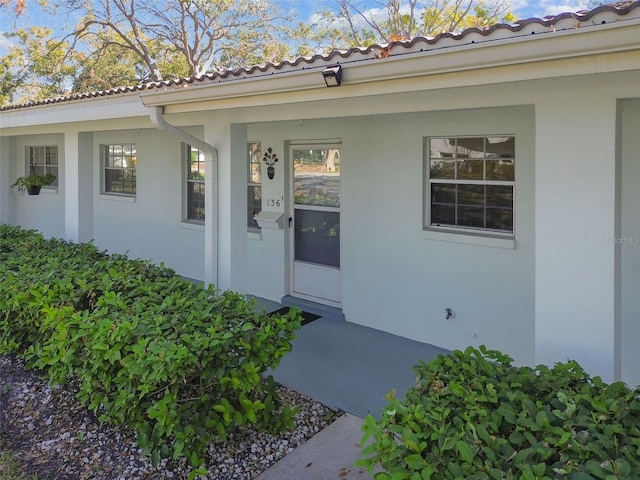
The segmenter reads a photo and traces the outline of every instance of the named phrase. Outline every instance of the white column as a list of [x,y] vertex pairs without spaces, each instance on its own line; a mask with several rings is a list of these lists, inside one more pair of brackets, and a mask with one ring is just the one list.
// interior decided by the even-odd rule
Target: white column
[[557,361],[576,360],[592,375],[599,375],[609,382],[614,378],[617,361],[615,303],[615,247],[610,240],[615,236],[616,226],[615,214],[616,194],[615,171],[616,99],[606,97],[603,90],[594,90],[591,95],[575,94],[572,88],[550,92],[543,101],[536,104],[535,244],[536,254],[535,330],[536,362],[551,365]]
[[15,223],[15,209],[10,187],[14,180],[11,160],[12,146],[14,142],[12,138],[8,137],[0,137],[0,223],[7,223],[11,224]]
[[[205,125],[205,140],[216,147],[218,153],[217,172],[211,172],[208,165],[206,179],[211,181],[205,184],[205,195],[208,203],[217,200],[217,219],[208,213],[215,212],[214,207],[206,203],[205,248],[206,266],[211,270],[217,267],[217,288],[224,290],[244,291],[246,274],[246,128],[242,125],[231,125],[221,120]],[[213,272],[205,270],[207,284],[214,277]]]
[[64,190],[64,206],[65,238],[74,242],[80,242],[80,189],[79,179],[80,175],[79,168],[79,152],[78,131],[67,131],[64,135],[64,158],[61,166],[64,173],[64,177],[62,186]]

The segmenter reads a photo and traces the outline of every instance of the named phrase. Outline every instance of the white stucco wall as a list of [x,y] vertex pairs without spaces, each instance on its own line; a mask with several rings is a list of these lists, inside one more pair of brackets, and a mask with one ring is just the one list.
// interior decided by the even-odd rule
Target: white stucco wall
[[[93,143],[93,201],[93,237],[97,246],[113,252],[128,253],[130,257],[150,259],[157,263],[163,262],[182,275],[201,280],[203,275],[204,230],[202,226],[182,222],[183,186],[181,142],[166,133],[155,130],[135,130],[99,132],[94,134]],[[102,144],[135,143],[137,147],[137,193],[135,198],[101,194],[100,162],[99,149]]]
[[640,385],[640,236],[640,191],[640,138],[640,100],[622,102],[621,109],[621,200],[621,217],[620,234],[607,240],[610,244],[615,244],[620,250],[621,257],[620,268],[620,337],[621,359],[621,379],[633,386]]
[[560,82],[536,104],[536,362],[548,364],[569,359],[577,360],[591,375],[600,375],[609,380],[613,380],[615,364],[614,358],[615,326],[614,320],[615,274],[614,246],[605,240],[615,235],[615,168],[616,100],[606,88],[583,90],[578,86]]
[[[512,355],[520,364],[552,363],[570,358],[578,360],[589,372],[613,380],[618,369],[631,382],[638,363],[637,280],[632,272],[637,258],[631,244],[620,254],[612,238],[638,234],[635,160],[638,156],[638,100],[625,102],[622,133],[617,127],[619,98],[638,98],[636,71],[503,83],[496,77],[490,85],[429,90],[416,78],[406,83],[414,90],[388,95],[361,85],[352,98],[338,98],[349,93],[349,85],[324,91],[328,98],[311,102],[276,95],[272,100],[283,105],[234,108],[213,105],[195,114],[182,110],[169,115],[171,123],[199,126],[195,134],[219,148],[217,202],[216,245],[205,246],[203,228],[182,223],[182,183],[180,141],[152,129],[144,117],[62,126],[37,127],[61,145],[70,145],[59,132],[78,134],[79,184],[91,178],[91,201],[69,206],[64,204],[65,183],[47,204],[49,215],[32,206],[29,199],[0,190],[0,213],[24,226],[60,237],[66,229],[79,236],[92,235],[99,247],[164,262],[186,276],[202,279],[207,249],[211,265],[218,265],[219,285],[276,300],[289,293],[289,249],[286,222],[290,200],[287,142],[342,141],[342,206],[343,308],[347,320],[448,348],[484,344]],[[458,235],[433,235],[422,230],[423,174],[423,138],[432,135],[516,135],[516,243],[474,241]],[[281,159],[274,181],[263,178],[263,199],[284,199],[285,229],[246,234],[246,141],[261,141],[263,151],[272,146]],[[100,194],[99,144],[131,142],[138,144],[138,194],[134,202]],[[2,142],[0,175],[18,176],[25,143],[31,138],[46,140],[46,135],[31,136],[36,128],[14,127]],[[64,216],[91,217],[91,228],[85,229]],[[616,170],[616,140],[622,135],[621,172]],[[540,72],[534,64],[517,70],[523,78]],[[457,313],[454,319],[444,320],[447,306]]]
[[23,191],[19,192],[14,188],[11,194],[15,196],[16,222],[25,228],[38,230],[48,237],[64,238],[65,234],[64,212],[65,206],[64,200],[65,152],[64,134],[48,134],[44,135],[33,135],[17,137],[15,141],[15,149],[12,153],[11,160],[14,169],[10,174],[10,185],[18,177],[28,175],[25,148],[31,146],[58,146],[58,188],[42,188],[40,195],[32,197]]
[[[532,107],[506,108],[356,117],[337,120],[310,120],[249,126],[249,139],[262,142],[263,151],[269,146],[286,159],[286,142],[337,140],[342,141],[341,184],[341,247],[343,286],[343,310],[346,320],[448,348],[484,344],[508,353],[522,363],[532,363],[534,356],[534,220],[532,207],[534,200],[534,120]],[[457,235],[450,236],[453,241],[435,240],[423,231],[423,146],[425,137],[445,135],[504,135],[516,135],[516,179],[517,191],[515,248],[456,243]],[[262,240],[249,242],[249,277],[256,294],[275,299],[287,293],[288,254],[286,229],[262,231]],[[278,166],[274,181],[263,175],[263,199],[287,197],[286,206],[290,206],[288,195],[288,162]],[[445,320],[445,310],[448,306],[456,312],[455,319]]]

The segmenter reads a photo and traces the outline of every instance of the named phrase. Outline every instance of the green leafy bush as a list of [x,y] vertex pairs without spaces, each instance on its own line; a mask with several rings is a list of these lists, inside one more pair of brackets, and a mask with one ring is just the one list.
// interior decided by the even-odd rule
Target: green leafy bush
[[238,294],[205,289],[177,277],[172,270],[121,255],[108,255],[89,244],[76,244],[56,239],[46,240],[38,233],[0,224],[0,353],[16,353],[27,359],[29,365],[45,369],[53,382],[64,382],[73,376],[80,384],[79,398],[103,420],[137,429],[139,445],[151,455],[155,463],[162,457],[185,455],[198,473],[207,444],[216,439],[224,440],[231,429],[250,424],[262,430],[277,431],[292,425],[294,411],[281,404],[273,379],[263,375],[267,369],[276,367],[283,355],[290,350],[294,333],[300,326],[300,314],[292,310],[289,315],[272,317],[254,311],[254,305]]
[[464,351],[455,351],[450,355],[441,355],[429,363],[416,365],[417,383],[408,392],[403,402],[391,397],[380,419],[368,416],[363,427],[364,441],[369,441],[358,464],[369,468],[370,473],[377,464],[384,470],[374,477],[379,480],[475,479],[520,480],[566,479],[571,480],[601,479],[606,480],[640,478],[640,389],[632,390],[622,383],[605,384],[599,377],[589,377],[576,362],[558,363],[552,368],[541,366],[534,368],[512,366],[512,359],[496,351],[470,348]]

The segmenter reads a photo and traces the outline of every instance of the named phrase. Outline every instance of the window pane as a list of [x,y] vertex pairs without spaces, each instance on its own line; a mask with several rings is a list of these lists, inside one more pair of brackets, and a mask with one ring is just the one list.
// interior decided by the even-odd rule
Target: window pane
[[484,226],[484,207],[477,207],[459,206],[457,210],[457,225],[470,227],[483,228]]
[[485,200],[484,197],[484,185],[458,185],[458,203],[466,205],[483,205]]
[[248,183],[252,183],[256,184],[261,183],[261,142],[253,142],[248,144]]
[[340,203],[340,151],[336,149],[315,149],[313,150],[294,150],[294,180],[295,204],[338,207]]
[[429,156],[428,160],[430,191],[429,200],[430,224],[435,226],[444,225],[499,231],[513,231],[514,187],[515,175],[515,140],[513,136],[479,137],[429,138],[428,143]]
[[430,174],[431,178],[438,179],[455,179],[455,160],[433,159],[431,162],[431,169]]
[[456,138],[456,158],[467,158],[484,159],[484,151],[485,145],[484,138],[480,137],[472,137],[468,138]]
[[43,176],[50,173],[57,178],[48,186],[43,187],[45,188],[49,187],[54,188],[58,186],[58,147],[54,145],[55,146],[30,146],[26,147],[26,158],[28,162],[28,173]]
[[340,267],[340,237],[339,233],[340,217],[339,212],[314,211],[297,209],[295,213],[295,259],[301,261],[336,267]]
[[486,137],[486,150],[487,158],[497,157],[500,158],[508,158],[513,159],[515,156],[515,137]]
[[456,200],[456,185],[452,184],[432,184],[432,203],[449,203],[454,204]]
[[515,180],[514,169],[514,159],[510,159],[506,160],[486,160],[486,180],[496,180],[513,181]]
[[486,228],[490,229],[506,231],[513,231],[513,210],[511,209],[487,208],[486,213]]
[[249,172],[249,183],[252,183],[257,184],[261,183],[261,165],[258,163],[251,163],[249,166],[250,171]]
[[437,159],[450,158],[454,158],[455,148],[455,139],[439,138],[433,138],[429,140],[430,149],[430,158]]
[[431,224],[436,225],[455,225],[455,205],[453,204],[449,205],[445,204],[433,204],[431,208]]
[[260,228],[255,218],[262,208],[261,203],[261,186],[248,186],[248,209],[247,226],[250,228],[258,229]]
[[134,194],[136,193],[136,174],[135,170],[109,169],[105,169],[105,191],[111,193]]
[[115,144],[102,146],[101,149],[103,155],[104,169],[105,192],[132,195],[136,195],[136,171],[137,161],[135,144]]
[[478,160],[466,159],[464,160],[458,160],[457,165],[457,179],[472,180],[483,180],[484,176],[483,170],[484,166],[484,160]]
[[486,188],[486,206],[499,206],[512,208],[513,204],[513,186],[500,186],[488,185]]
[[203,182],[187,182],[187,199],[188,207],[187,218],[191,220],[205,221],[205,187]]

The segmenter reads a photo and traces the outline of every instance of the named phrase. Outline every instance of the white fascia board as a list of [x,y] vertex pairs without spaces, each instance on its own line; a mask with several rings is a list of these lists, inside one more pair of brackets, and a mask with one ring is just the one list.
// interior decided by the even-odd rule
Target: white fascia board
[[138,94],[114,94],[102,97],[68,101],[52,104],[39,105],[0,112],[0,130],[14,128],[64,124],[71,123],[110,120],[144,116],[148,116],[148,110],[142,105]]
[[[167,114],[185,111],[322,100],[373,94],[380,87],[383,93],[406,92],[407,85],[399,80],[420,78],[425,81],[419,89],[443,88],[442,82],[429,83],[428,79],[446,75],[451,80],[451,74],[470,72],[474,73],[457,77],[456,86],[470,86],[563,76],[640,69],[640,18],[603,25],[586,26],[569,30],[529,33],[503,38],[483,38],[479,35],[471,36],[467,44],[454,44],[444,47],[438,43],[431,50],[426,43],[423,49],[378,59],[346,59],[339,62],[343,67],[343,83],[341,87],[326,88],[320,71],[330,63],[325,63],[285,72],[274,71],[256,76],[247,75],[241,78],[233,78],[180,89],[176,88],[160,92],[151,91],[141,94],[143,103],[148,106],[176,106],[166,110]],[[602,56],[624,53],[624,61],[602,61]],[[270,101],[265,97],[281,97],[276,101]],[[542,63],[553,65],[552,69],[545,68]],[[585,62],[585,58],[593,58],[594,62]]]

